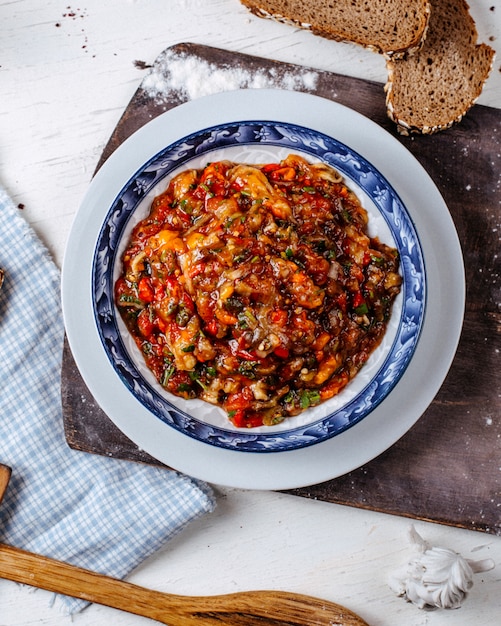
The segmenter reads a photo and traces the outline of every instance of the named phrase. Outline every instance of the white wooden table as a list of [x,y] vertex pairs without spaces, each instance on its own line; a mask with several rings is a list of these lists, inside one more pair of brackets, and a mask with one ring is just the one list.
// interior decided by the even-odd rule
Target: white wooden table
[[[0,0],[0,181],[53,254],[57,264],[61,265],[69,229],[106,141],[144,75],[136,61],[151,63],[164,48],[179,42],[199,43],[382,82],[386,81],[383,58],[354,46],[324,40],[289,26],[255,18],[236,0],[89,0],[76,4],[54,0]],[[276,493],[218,489],[217,512],[198,521],[135,572],[130,581],[161,590],[189,594],[210,594],[257,588],[280,588],[318,596],[347,605],[374,626],[431,626],[477,624],[484,626],[501,625],[501,537],[421,522],[415,526],[430,542],[449,547],[472,559],[493,558],[496,568],[477,577],[473,590],[461,610],[426,613],[394,596],[387,583],[387,576],[411,554],[406,534],[411,520]],[[95,605],[71,619],[50,606],[51,594],[0,581],[0,626],[43,625],[58,626],[140,625],[152,622]],[[501,40],[501,2],[497,0],[471,0],[471,10],[476,20],[480,39],[496,47]],[[479,103],[501,108],[501,60],[499,56]]]

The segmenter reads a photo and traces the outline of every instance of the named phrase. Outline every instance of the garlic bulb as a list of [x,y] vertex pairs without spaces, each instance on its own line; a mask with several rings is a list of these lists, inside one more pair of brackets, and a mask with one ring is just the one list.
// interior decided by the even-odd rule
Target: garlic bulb
[[392,574],[389,582],[390,586],[397,595],[416,605],[418,608],[430,610],[439,608],[450,609],[459,608],[473,585],[473,574],[488,571],[494,567],[494,563],[490,558],[483,561],[473,561],[465,559],[459,554],[449,549],[440,547],[433,547],[420,536],[412,525],[410,532],[411,541],[417,549],[418,554],[407,563]]

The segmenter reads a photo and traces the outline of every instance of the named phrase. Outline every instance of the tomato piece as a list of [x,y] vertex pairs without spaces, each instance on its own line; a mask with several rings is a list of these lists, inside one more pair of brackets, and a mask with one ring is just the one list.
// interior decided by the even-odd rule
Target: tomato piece
[[295,179],[296,175],[296,170],[292,167],[288,166],[284,166],[277,169],[271,172],[270,178],[275,181],[291,181]]
[[346,292],[343,292],[335,296],[335,300],[337,305],[342,312],[346,313],[347,309],[347,296]]
[[117,303],[122,304],[127,304],[128,301],[136,298],[133,290],[128,285],[125,279],[122,277],[116,281],[115,288],[115,299]]
[[138,294],[139,298],[142,302],[149,303],[154,300],[155,293],[150,280],[148,277],[143,276],[140,280],[138,286]]
[[278,163],[269,163],[269,164],[262,165],[260,169],[265,173],[269,173],[277,170],[281,168],[282,166]]
[[263,425],[263,420],[261,416],[257,413],[253,412],[252,413],[246,416],[245,419],[245,425],[247,428],[251,428],[258,427]]
[[173,296],[174,295],[177,295],[179,290],[179,285],[178,281],[174,278],[170,276],[168,276],[164,278],[165,288],[166,292],[171,292]]
[[289,349],[284,346],[278,346],[278,347],[274,349],[274,354],[280,358],[288,358],[289,354]]
[[165,296],[165,285],[164,285],[160,283],[156,283],[154,287],[154,301],[158,302],[162,300]]
[[366,303],[365,299],[360,291],[357,291],[353,296],[352,301],[352,305],[356,312],[357,311],[363,308],[366,308]]
[[243,410],[237,410],[235,411],[230,411],[229,414],[230,419],[237,428],[240,428],[245,427],[245,411]]
[[143,309],[139,314],[137,318],[137,327],[140,333],[146,338],[150,337],[152,334],[154,329],[154,325],[150,317],[150,311],[147,309]]
[[202,273],[204,269],[204,264],[199,262],[194,264],[187,270],[187,274],[189,278],[194,278]]
[[161,225],[155,222],[151,223],[140,223],[139,228],[133,232],[139,239],[147,239],[152,236],[157,234],[161,229]]
[[219,326],[218,322],[214,319],[213,320],[209,320],[205,325],[205,329],[207,332],[213,336],[217,336],[219,330]]
[[288,314],[286,310],[282,309],[275,309],[270,314],[270,321],[275,324],[282,327],[286,325],[288,318]]
[[155,319],[155,323],[161,332],[165,334],[168,328],[168,326],[166,322],[161,318],[160,317],[156,317]]
[[230,414],[230,419],[237,428],[252,428],[264,425],[263,424],[263,421],[260,415],[257,413],[246,414],[245,410],[238,410]]
[[195,197],[204,200],[208,197],[219,196],[223,196],[225,193],[227,184],[225,174],[228,168],[229,167],[220,162],[215,162],[208,165],[204,170],[194,193]]
[[225,409],[228,411],[237,411],[243,409],[249,408],[251,403],[253,400],[253,395],[251,389],[248,387],[244,386],[241,390],[231,393],[228,396],[225,403]]

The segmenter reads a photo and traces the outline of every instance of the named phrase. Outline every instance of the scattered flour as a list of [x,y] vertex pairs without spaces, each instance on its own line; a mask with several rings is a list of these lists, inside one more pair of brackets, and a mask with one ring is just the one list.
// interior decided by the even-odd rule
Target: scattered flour
[[167,49],[155,62],[150,72],[143,80],[141,86],[148,96],[157,101],[164,101],[175,92],[179,95],[191,100],[200,97],[226,91],[248,88],[278,88],[290,90],[315,90],[318,78],[318,73],[306,69],[302,72],[287,72],[273,67],[268,70],[261,69],[254,72],[233,65],[220,66],[192,56]]

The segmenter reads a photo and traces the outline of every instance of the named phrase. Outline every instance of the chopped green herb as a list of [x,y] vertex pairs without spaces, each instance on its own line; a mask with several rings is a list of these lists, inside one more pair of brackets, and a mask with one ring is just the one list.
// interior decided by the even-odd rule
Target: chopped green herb
[[256,374],[255,369],[258,363],[255,361],[242,361],[238,369],[239,373],[248,378],[252,379],[256,379]]
[[187,325],[190,318],[190,314],[186,307],[182,304],[181,305],[180,303],[178,312],[176,316],[176,322],[179,326],[183,328]]
[[250,309],[246,309],[239,313],[237,317],[238,321],[239,327],[244,329],[248,328],[255,329],[258,325],[258,321]]
[[300,396],[300,405],[303,410],[311,406],[318,404],[321,400],[319,391],[315,390],[302,390]]
[[175,371],[175,366],[171,363],[165,370],[161,382],[162,386],[166,386],[168,382],[174,373]]
[[200,186],[209,196],[213,197],[214,195],[211,191],[208,185],[204,183],[203,182]]
[[361,304],[355,308],[355,313],[356,311],[357,315],[366,315],[368,312],[368,307],[366,303],[363,303]]
[[143,305],[143,302],[137,298],[135,296],[126,294],[122,294],[119,298],[119,301],[125,303],[132,304]]
[[371,261],[376,265],[381,265],[384,263],[384,259],[375,255],[371,255]]
[[200,380],[200,376],[198,371],[194,370],[189,372],[190,379],[198,384],[202,389],[206,390],[207,386]]

